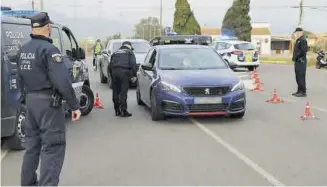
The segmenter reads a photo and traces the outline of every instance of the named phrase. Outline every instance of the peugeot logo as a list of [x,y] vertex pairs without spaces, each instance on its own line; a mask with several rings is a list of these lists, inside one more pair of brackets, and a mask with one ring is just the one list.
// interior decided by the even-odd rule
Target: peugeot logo
[[204,90],[206,95],[210,95],[210,90],[211,89],[207,88]]

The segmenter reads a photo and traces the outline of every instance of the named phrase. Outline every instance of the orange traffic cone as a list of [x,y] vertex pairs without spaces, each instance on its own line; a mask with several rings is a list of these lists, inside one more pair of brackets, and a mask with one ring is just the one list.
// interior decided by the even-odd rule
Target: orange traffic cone
[[256,68],[254,68],[253,72],[252,70],[250,74],[252,75],[255,74],[259,74],[256,70]]
[[307,102],[306,105],[305,112],[303,116],[301,116],[301,119],[302,121],[310,119],[320,119],[317,117],[312,115],[314,114],[311,113],[310,106],[309,102]]
[[274,89],[273,97],[270,99],[265,102],[267,102],[275,104],[280,103],[284,103],[284,100],[278,97],[276,89]]
[[262,92],[263,91],[263,87],[262,89],[261,84],[256,84],[256,87],[255,88],[250,90],[251,91],[258,91]]
[[257,73],[255,73],[251,75],[251,79],[255,79],[259,77],[259,74]]
[[100,101],[98,93],[96,93],[96,98],[94,103],[94,107],[101,109],[105,108],[104,107]]
[[254,84],[259,84],[263,85],[264,83],[261,82],[259,77],[255,78],[253,85]]

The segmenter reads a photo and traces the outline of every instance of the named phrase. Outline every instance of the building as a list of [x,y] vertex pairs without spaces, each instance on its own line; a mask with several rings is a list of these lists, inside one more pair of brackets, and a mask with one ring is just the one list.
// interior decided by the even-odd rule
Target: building
[[275,35],[271,36],[271,53],[274,54],[289,54],[292,44],[292,39],[291,35]]
[[[251,38],[251,43],[253,43],[257,48],[260,54],[266,55],[270,55],[271,53],[271,41],[270,24],[264,23],[253,23],[252,25]],[[212,28],[204,27],[202,28],[201,29],[201,33],[204,35],[209,35],[213,37],[213,39],[214,39],[220,36],[221,32],[221,29],[219,28]]]

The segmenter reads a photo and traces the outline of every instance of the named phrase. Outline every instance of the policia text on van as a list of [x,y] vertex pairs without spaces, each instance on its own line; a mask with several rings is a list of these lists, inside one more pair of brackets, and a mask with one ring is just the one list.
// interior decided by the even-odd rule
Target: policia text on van
[[[30,40],[31,27],[31,23],[30,19],[8,16],[1,16],[1,23],[2,40],[1,45],[1,87],[1,138],[5,144],[3,146],[13,149],[20,150],[24,148],[25,137],[22,125],[25,119],[25,114],[26,110],[25,105],[20,105],[20,89],[17,80],[17,53],[21,45]],[[90,87],[88,68],[85,59],[85,54],[84,49],[80,48],[74,36],[68,27],[57,24],[52,24],[52,29],[51,38],[56,46],[60,51],[68,68],[70,69],[74,90],[79,102],[82,115],[87,115],[92,111],[94,102],[94,95]],[[69,107],[64,103],[67,112],[69,112]],[[31,58],[28,53],[24,58]],[[24,68],[29,68],[27,63]]]

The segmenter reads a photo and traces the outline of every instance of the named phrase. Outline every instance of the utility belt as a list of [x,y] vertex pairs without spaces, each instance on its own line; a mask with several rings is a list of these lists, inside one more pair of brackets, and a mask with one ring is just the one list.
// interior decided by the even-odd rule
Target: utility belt
[[30,93],[33,94],[33,93],[44,94],[50,96],[51,100],[51,107],[55,108],[59,108],[62,107],[63,98],[62,96],[57,89],[51,88],[47,88],[45,89],[33,91],[29,91],[28,94]]

